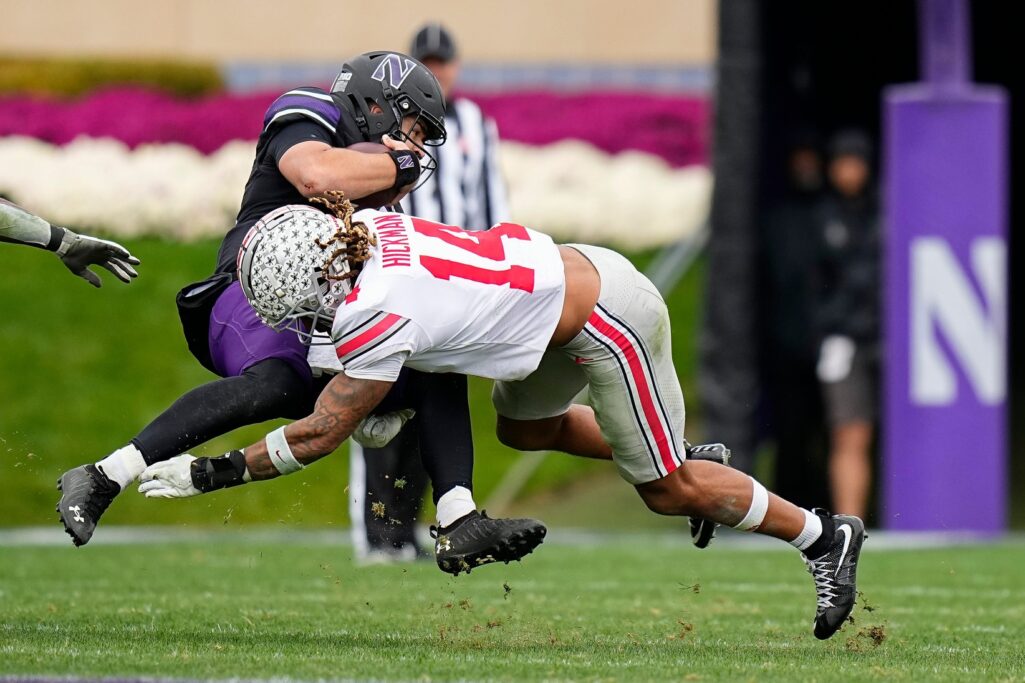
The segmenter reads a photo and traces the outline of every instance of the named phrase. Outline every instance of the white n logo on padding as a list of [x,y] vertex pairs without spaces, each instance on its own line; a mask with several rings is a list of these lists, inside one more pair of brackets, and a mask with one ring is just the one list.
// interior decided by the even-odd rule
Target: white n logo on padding
[[[951,360],[959,364],[981,403],[993,405],[1002,403],[1006,396],[1007,375],[1006,330],[1007,302],[1006,244],[1001,237],[981,237],[972,241],[970,256],[973,274],[983,300],[978,297],[968,276],[946,240],[939,237],[914,238],[910,246],[911,287],[910,394],[911,402],[920,405],[950,405],[957,399],[957,379]],[[950,350],[950,359],[939,342],[941,333]]]

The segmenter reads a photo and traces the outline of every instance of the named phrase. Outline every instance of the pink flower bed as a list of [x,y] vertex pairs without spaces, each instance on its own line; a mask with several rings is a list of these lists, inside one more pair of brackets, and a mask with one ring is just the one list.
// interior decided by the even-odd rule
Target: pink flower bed
[[529,144],[542,145],[568,138],[582,139],[609,153],[636,150],[659,156],[674,166],[700,164],[707,165],[710,139],[710,108],[707,99],[695,96],[644,95],[631,92],[595,92],[560,95],[549,92],[516,91],[512,93],[471,95],[481,108],[497,122],[502,138]]
[[[20,96],[0,97],[0,136],[23,135],[62,145],[81,135],[115,138],[134,148],[138,144],[176,142],[189,145],[204,153],[211,153],[230,140],[258,138],[264,112],[279,92],[238,95],[224,94],[196,100],[179,99],[154,91],[138,88],[117,88],[98,91],[74,102]],[[539,146],[567,138],[582,139],[609,153],[636,150],[658,155],[674,166],[708,163],[709,104],[701,97],[639,95],[635,93],[584,93],[561,95],[548,92],[520,92],[472,96],[498,123],[502,138]]]
[[259,136],[264,111],[277,94],[237,95],[221,95],[195,100],[180,99],[158,92],[137,88],[103,89],[79,100],[67,101],[25,97],[0,98],[0,135],[24,135],[60,145],[66,144],[78,136],[107,137],[119,140],[132,147],[140,144],[177,142],[189,145],[206,154],[213,152],[232,139],[254,139]]

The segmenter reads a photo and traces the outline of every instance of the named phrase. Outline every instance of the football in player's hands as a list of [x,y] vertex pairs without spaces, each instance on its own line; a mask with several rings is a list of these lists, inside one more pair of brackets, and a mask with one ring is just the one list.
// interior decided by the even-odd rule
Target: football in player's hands
[[[367,196],[352,200],[352,203],[361,209],[370,208],[376,209],[392,205],[399,193],[396,189],[389,188],[375,192]],[[359,142],[348,146],[347,149],[369,154],[386,154],[391,150],[383,144],[372,142]]]

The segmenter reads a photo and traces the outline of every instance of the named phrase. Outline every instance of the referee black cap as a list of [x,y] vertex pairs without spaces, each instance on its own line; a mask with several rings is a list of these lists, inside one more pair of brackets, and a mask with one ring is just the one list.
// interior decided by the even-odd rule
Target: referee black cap
[[420,61],[432,58],[447,62],[455,58],[457,54],[455,43],[450,33],[439,23],[428,23],[419,29],[413,39],[410,50],[410,55]]

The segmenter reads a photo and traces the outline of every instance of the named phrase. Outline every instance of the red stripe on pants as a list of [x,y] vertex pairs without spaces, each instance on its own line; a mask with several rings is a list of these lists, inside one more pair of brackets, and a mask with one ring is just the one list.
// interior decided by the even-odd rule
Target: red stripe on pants
[[667,473],[674,471],[678,466],[672,454],[672,448],[660,420],[652,395],[652,390],[644,374],[638,353],[632,342],[621,332],[599,316],[598,312],[593,312],[587,322],[622,351],[634,382],[640,399],[643,413],[648,423],[648,427],[654,437],[659,456]]

